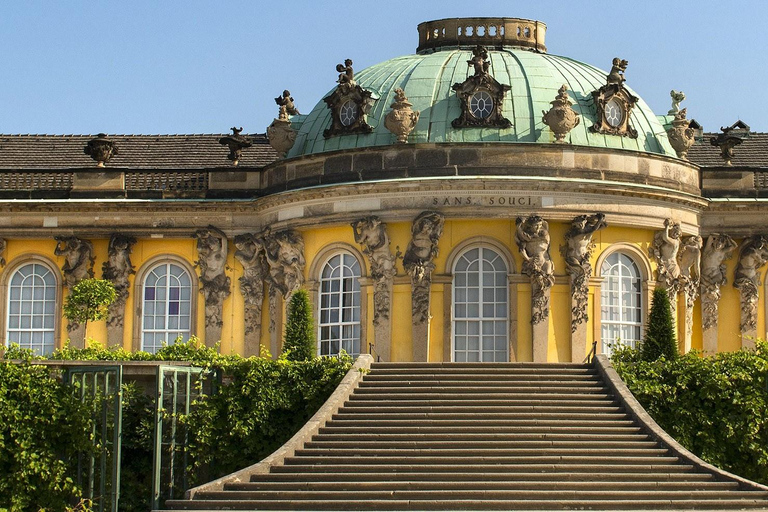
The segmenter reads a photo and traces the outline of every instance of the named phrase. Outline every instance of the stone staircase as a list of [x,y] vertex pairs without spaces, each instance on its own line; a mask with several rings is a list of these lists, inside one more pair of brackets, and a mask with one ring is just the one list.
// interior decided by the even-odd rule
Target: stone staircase
[[336,413],[302,446],[266,471],[239,478],[196,491],[191,499],[166,502],[169,509],[208,510],[551,510],[768,509],[768,489],[693,461],[664,441],[628,410],[627,403],[594,365],[570,364],[375,363]]

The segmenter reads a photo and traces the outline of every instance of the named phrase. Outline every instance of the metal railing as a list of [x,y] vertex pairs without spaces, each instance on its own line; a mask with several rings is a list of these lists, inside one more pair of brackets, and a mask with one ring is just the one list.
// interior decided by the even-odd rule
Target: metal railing
[[592,342],[592,347],[590,351],[587,355],[583,362],[589,364],[594,363],[594,359],[596,355],[597,349],[597,340],[596,340]]
[[369,342],[369,355],[374,356],[374,353],[376,358],[376,362],[381,362],[381,356],[376,352],[374,348],[374,344]]

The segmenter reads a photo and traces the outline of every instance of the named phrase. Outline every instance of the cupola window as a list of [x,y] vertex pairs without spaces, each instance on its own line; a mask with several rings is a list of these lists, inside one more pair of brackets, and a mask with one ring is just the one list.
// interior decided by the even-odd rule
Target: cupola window
[[624,119],[623,110],[621,104],[614,98],[607,102],[605,108],[605,115],[606,121],[610,126],[614,127],[618,127]]
[[339,113],[340,121],[343,126],[349,126],[353,124],[357,119],[358,115],[358,107],[356,103],[352,100],[348,100],[344,102],[340,108]]
[[478,119],[486,119],[492,114],[494,106],[493,99],[489,93],[481,90],[474,93],[470,99],[470,111],[473,116]]

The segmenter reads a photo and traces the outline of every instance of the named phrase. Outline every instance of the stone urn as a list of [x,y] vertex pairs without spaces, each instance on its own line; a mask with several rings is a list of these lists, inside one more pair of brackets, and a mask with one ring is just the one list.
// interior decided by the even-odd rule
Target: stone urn
[[107,139],[107,135],[103,133],[99,133],[96,138],[89,140],[83,152],[97,162],[97,167],[103,168],[105,165],[114,155],[118,154],[117,148],[113,142]]
[[693,129],[689,127],[691,121],[686,119],[686,109],[683,109],[674,114],[674,119],[671,126],[667,131],[668,138],[671,145],[676,152],[678,157],[687,160],[687,153],[690,148],[695,142]]
[[580,116],[571,107],[572,104],[567,93],[567,85],[563,84],[559,90],[555,100],[551,102],[552,106],[548,112],[542,111],[543,115],[542,122],[549,126],[555,137],[555,143],[566,144],[565,137],[570,131],[580,123]]
[[411,110],[412,105],[408,100],[404,92],[400,87],[395,90],[395,100],[391,105],[392,110],[386,115],[384,124],[386,128],[397,137],[397,143],[406,143],[409,135],[415,127],[419,119],[420,112]]
[[274,120],[268,128],[266,132],[270,145],[278,154],[282,159],[293,146],[296,139],[296,131],[292,128],[291,123],[287,118],[287,115],[283,116],[283,109],[281,109],[281,114],[280,118]]

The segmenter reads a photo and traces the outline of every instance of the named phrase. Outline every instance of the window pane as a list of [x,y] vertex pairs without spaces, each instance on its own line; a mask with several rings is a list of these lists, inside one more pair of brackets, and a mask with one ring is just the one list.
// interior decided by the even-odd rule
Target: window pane
[[602,274],[605,279],[601,295],[601,326],[602,350],[610,355],[611,345],[622,344],[634,347],[640,338],[643,306],[641,292],[642,286],[641,277],[638,267],[628,255],[616,251],[606,258],[601,268]]
[[188,339],[190,335],[191,316],[191,279],[187,271],[181,266],[171,263],[161,263],[147,272],[143,287],[143,294],[142,349],[149,352],[156,352],[162,345],[163,341],[171,343],[175,342],[177,338]]
[[342,349],[355,356],[360,353],[360,288],[358,280],[360,276],[360,267],[356,259],[350,253],[340,253],[330,258],[320,271],[319,324],[318,346],[320,355],[337,355]]
[[17,342],[23,348],[32,349],[37,355],[46,355],[51,353],[54,349],[56,294],[57,283],[53,273],[45,265],[37,263],[31,263],[19,267],[11,277],[8,297],[7,330],[6,336],[8,341]]

